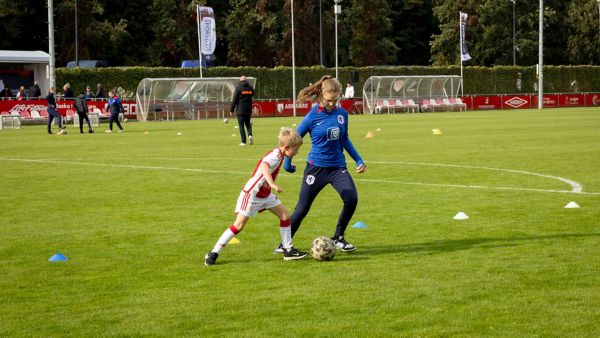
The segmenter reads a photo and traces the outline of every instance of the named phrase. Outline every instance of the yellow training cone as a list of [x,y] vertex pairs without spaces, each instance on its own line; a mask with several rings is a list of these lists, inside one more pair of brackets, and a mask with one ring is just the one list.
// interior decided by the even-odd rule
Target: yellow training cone
[[229,241],[229,245],[230,244],[234,245],[242,243],[235,237],[233,238]]
[[441,130],[436,128],[437,129],[433,129],[432,132],[434,135],[440,135],[442,134]]
[[368,138],[373,138],[374,136],[373,132],[371,131],[369,131],[366,135],[365,137]]

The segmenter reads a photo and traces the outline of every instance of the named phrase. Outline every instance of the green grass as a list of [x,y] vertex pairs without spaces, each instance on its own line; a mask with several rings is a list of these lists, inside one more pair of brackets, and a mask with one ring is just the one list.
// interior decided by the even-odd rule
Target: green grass
[[[277,336],[300,337],[331,336],[376,337],[403,336],[600,336],[600,108],[545,110],[350,116],[351,139],[369,166],[365,175],[353,174],[359,193],[359,205],[351,224],[361,220],[369,225],[366,229],[347,228],[347,238],[359,248],[355,253],[338,253],[334,261],[321,263],[311,259],[287,262],[271,252],[279,241],[278,222],[270,213],[254,217],[238,238],[242,243],[225,248],[215,267],[204,267],[202,258],[232,221],[237,195],[260,157],[275,145],[278,128],[299,123],[300,118],[254,119],[256,145],[240,148],[237,128],[221,121],[194,121],[127,123],[125,134],[103,134],[104,124],[96,134],[78,134],[72,126],[67,136],[47,135],[43,125],[0,131],[0,336]],[[332,235],[342,202],[330,186],[319,195],[295,240],[296,247],[307,250],[313,238]],[[292,210],[296,202],[309,143],[308,137],[295,162],[300,170],[295,174],[282,173],[277,181],[284,189],[279,198]],[[59,251],[71,260],[53,264],[46,260]],[[572,187],[559,177],[580,183],[583,193],[572,193]],[[451,218],[461,210],[472,218],[460,222]],[[569,201],[577,201],[581,209],[564,209]],[[432,135],[432,128],[440,128],[443,135]],[[364,137],[371,130],[375,138]]]

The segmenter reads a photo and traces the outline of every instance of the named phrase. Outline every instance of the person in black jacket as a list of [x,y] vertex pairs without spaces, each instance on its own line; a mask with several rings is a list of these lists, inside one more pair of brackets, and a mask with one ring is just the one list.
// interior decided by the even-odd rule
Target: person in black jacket
[[49,90],[46,99],[48,103],[47,107],[47,111],[49,116],[48,120],[47,129],[48,134],[53,134],[51,130],[52,123],[55,118],[60,129],[59,134],[66,134],[66,130],[62,124],[62,118],[56,109],[57,109],[55,94],[55,88],[53,85]]
[[230,115],[236,112],[240,132],[241,140],[240,146],[246,146],[246,129],[248,136],[248,142],[251,146],[253,143],[253,138],[251,121],[252,109],[252,101],[254,93],[254,90],[247,80],[246,76],[241,76],[239,84],[235,90],[230,110]]
[[31,98],[39,98],[41,95],[41,89],[40,89],[38,81],[35,81],[33,85],[33,86],[30,87],[28,97]]
[[98,83],[97,86],[97,90],[94,96],[94,97],[98,99],[105,98],[104,92],[104,88],[102,84],[100,83]]
[[74,101],[73,105],[77,114],[78,114],[79,120],[79,125],[80,133],[84,134],[83,129],[83,122],[84,118],[87,123],[88,127],[88,131],[89,133],[93,133],[94,131],[91,126],[91,124],[87,114],[88,112],[88,107],[86,101],[85,95],[84,94],[80,94]]
[[67,83],[63,86],[64,93],[63,91],[64,98],[75,98],[73,90],[70,85],[71,84]]

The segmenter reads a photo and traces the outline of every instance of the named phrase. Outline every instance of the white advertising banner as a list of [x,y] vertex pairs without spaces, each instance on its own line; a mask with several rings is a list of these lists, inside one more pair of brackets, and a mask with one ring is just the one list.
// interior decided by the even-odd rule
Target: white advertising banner
[[201,53],[205,55],[209,55],[214,53],[216,45],[216,27],[213,9],[211,7],[201,6],[197,6],[198,16],[201,18],[199,27],[200,33],[200,37]]

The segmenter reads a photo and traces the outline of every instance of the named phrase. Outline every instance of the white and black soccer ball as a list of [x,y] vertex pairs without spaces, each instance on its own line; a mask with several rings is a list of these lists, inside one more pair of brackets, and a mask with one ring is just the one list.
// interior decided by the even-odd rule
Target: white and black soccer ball
[[321,261],[328,261],[332,260],[335,256],[337,248],[333,240],[325,236],[321,236],[312,241],[311,254],[316,260]]
[[62,128],[59,130],[59,134],[63,135],[66,134],[67,134],[67,132],[66,128]]
[[229,119],[228,118],[224,118],[223,122],[226,123],[230,122],[229,121]]

